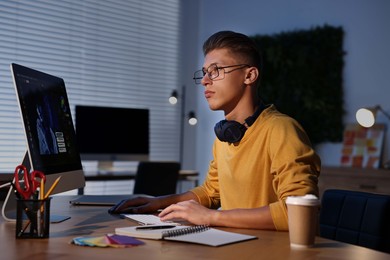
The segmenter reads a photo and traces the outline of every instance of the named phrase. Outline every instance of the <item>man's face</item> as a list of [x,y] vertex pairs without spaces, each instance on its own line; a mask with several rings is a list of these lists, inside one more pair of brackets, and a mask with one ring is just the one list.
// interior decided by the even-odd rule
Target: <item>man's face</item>
[[[219,76],[212,80],[207,75],[202,78],[201,84],[205,87],[205,97],[209,104],[210,109],[215,110],[223,110],[226,114],[235,108],[243,96],[246,85],[244,84],[246,72],[246,68],[236,68],[218,69]],[[206,71],[210,66],[215,64],[219,67],[231,66],[232,65],[242,64],[242,62],[235,57],[226,49],[217,49],[208,53],[205,57],[203,67]]]

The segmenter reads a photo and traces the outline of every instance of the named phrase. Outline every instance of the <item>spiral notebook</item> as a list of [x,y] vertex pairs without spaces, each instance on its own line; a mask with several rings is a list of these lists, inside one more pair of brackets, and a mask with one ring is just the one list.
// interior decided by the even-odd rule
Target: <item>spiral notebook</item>
[[258,238],[254,236],[224,231],[208,227],[209,226],[169,226],[169,225],[165,228],[161,228],[153,229],[153,226],[149,226],[151,229],[145,229],[145,226],[141,226],[140,230],[140,226],[124,227],[115,229],[115,233],[119,235],[124,235],[139,238],[161,240],[165,240],[185,242],[201,244],[215,247],[254,239]]

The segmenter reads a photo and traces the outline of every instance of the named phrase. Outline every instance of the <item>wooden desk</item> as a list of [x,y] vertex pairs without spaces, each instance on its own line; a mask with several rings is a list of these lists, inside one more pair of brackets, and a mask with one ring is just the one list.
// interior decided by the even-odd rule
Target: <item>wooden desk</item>
[[260,259],[344,259],[357,260],[361,259],[380,260],[389,259],[390,255],[365,248],[321,238],[316,238],[316,247],[308,249],[290,249],[288,232],[281,232],[241,229],[223,229],[229,231],[255,235],[259,239],[229,245],[216,248],[200,245],[168,241],[143,240],[147,243],[141,246],[130,248],[96,248],[82,247],[68,244],[72,238],[79,236],[98,236],[113,232],[114,228],[132,225],[131,221],[112,216],[107,213],[107,207],[75,206],[70,206],[68,201],[78,196],[53,196],[51,212],[55,214],[69,215],[72,219],[56,224],[50,224],[50,239],[15,239],[15,223],[8,223],[0,219],[0,245],[1,259],[51,259],[55,260],[68,259],[91,259],[95,260],[102,259],[191,259]]

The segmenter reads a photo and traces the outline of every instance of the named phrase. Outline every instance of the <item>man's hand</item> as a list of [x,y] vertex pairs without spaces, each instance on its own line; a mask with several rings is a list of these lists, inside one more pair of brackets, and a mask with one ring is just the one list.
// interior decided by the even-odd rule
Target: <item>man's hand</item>
[[158,215],[162,221],[177,220],[177,219],[184,220],[196,225],[213,225],[212,221],[213,217],[218,212],[216,210],[212,210],[205,207],[200,204],[194,200],[189,200],[187,201],[183,201],[169,206],[165,209]]
[[244,209],[218,210],[210,209],[203,206],[194,200],[189,199],[175,204],[172,204],[166,208],[158,215],[162,221],[174,221],[183,220],[196,225],[204,225],[226,227],[259,229],[274,230],[276,229],[273,222],[269,206],[265,206],[256,208]]
[[145,197],[140,196],[132,199],[123,200],[116,205],[109,209],[108,212],[111,214],[122,214],[120,213],[136,214],[153,213],[155,212],[162,207],[159,198]]
[[109,214],[119,214],[123,213],[132,214],[145,214],[156,213],[158,210],[163,209],[175,203],[179,203],[180,201],[195,200],[196,196],[191,192],[184,192],[186,193],[168,195],[156,197],[148,197],[140,195],[140,196],[130,199],[123,200],[108,210]]

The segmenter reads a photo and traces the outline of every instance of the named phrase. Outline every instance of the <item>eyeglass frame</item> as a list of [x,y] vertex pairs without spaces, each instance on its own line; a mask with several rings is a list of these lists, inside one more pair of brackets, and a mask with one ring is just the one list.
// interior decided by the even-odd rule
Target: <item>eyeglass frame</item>
[[[203,68],[194,72],[194,76],[193,78],[195,82],[195,84],[201,84],[201,80],[207,75],[207,77],[211,80],[213,80],[219,77],[220,73],[219,74],[219,70],[223,69],[225,74],[226,73],[230,73],[236,70],[241,69],[247,67],[251,67],[251,65],[247,64],[239,64],[226,66],[220,67],[215,63],[214,63],[209,66],[208,66],[206,70],[207,71],[206,73],[204,68]],[[213,66],[215,66],[215,71],[217,71],[217,75],[212,77],[208,71],[208,69]],[[239,67],[230,71],[225,71],[224,69],[226,68],[230,68],[233,67]],[[196,77],[195,74],[202,72],[203,76],[201,77]]]

